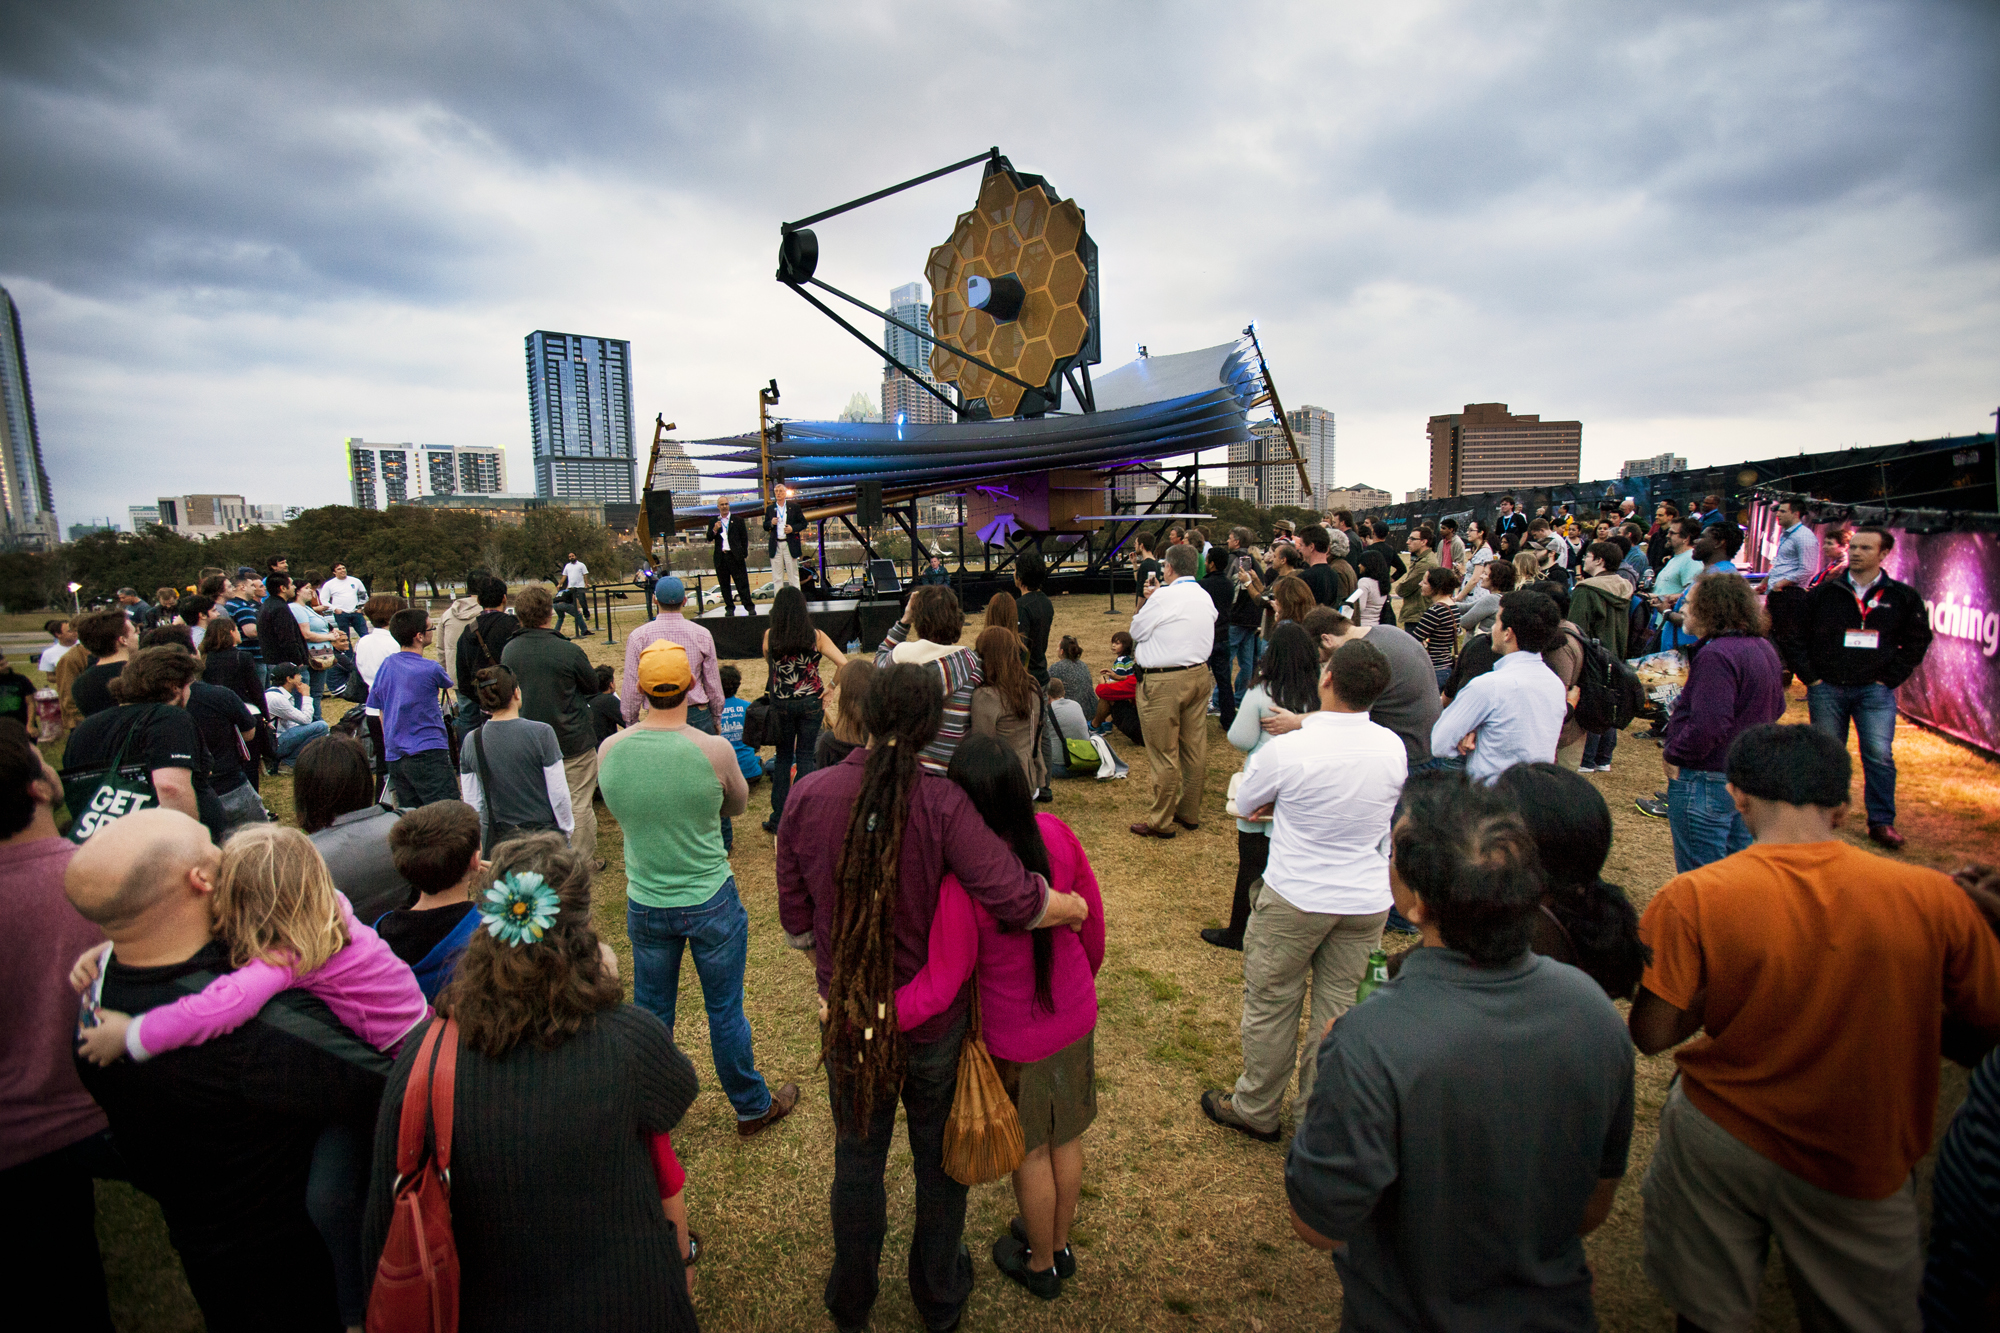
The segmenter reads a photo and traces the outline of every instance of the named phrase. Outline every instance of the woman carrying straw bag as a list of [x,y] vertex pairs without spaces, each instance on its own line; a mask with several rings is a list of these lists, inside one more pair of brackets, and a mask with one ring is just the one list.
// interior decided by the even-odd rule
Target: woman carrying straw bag
[[942,882],[950,872],[972,898],[1012,931],[1083,923],[1088,910],[1082,897],[1054,892],[986,824],[962,789],[921,763],[920,756],[944,721],[945,691],[934,666],[898,663],[877,670],[864,708],[868,747],[797,782],[775,845],[781,923],[794,947],[811,950],[824,1006],[822,1050],[836,1130],[832,1190],[833,1270],[824,1289],[826,1305],[839,1327],[865,1327],[878,1294],[881,1249],[887,1229],[886,1171],[899,1099],[906,1111],[915,1182],[909,1285],[921,1321],[929,1328],[953,1327],[974,1282],[962,1237],[967,1188],[944,1169],[944,1139],[957,1088],[969,1007],[955,1002],[906,1032],[896,1012],[896,990],[923,967]]
[[913,1027],[950,1004],[976,969],[983,1034],[1001,1081],[1019,1116],[1026,1157],[1011,1178],[1020,1213],[991,1250],[999,1271],[1045,1301],[1056,1298],[1077,1268],[1068,1237],[1080,1193],[1083,1161],[1080,1136],[1095,1118],[1094,1030],[1097,1017],[1095,977],[1104,957],[1105,931],[1100,890],[1079,838],[1059,817],[1033,809],[1033,793],[1014,755],[994,738],[973,735],[956,750],[948,775],[1028,868],[1046,876],[1053,890],[1080,895],[1090,910],[1080,930],[1006,931],[948,875],[931,929],[928,966],[897,992],[897,1013],[902,1024]]

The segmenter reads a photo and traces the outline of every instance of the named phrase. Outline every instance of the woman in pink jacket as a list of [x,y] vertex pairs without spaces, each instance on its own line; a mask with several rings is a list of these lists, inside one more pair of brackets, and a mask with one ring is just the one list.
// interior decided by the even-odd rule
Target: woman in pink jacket
[[976,969],[983,1035],[1021,1119],[1027,1156],[1012,1178],[1020,1214],[993,1247],[993,1261],[1002,1272],[1042,1299],[1054,1299],[1077,1266],[1068,1241],[1080,1191],[1083,1158],[1079,1137],[1096,1116],[1093,1033],[1097,1017],[1095,978],[1104,956],[1105,929],[1100,891],[1083,847],[1071,829],[1055,815],[1035,812],[1029,781],[1014,753],[991,736],[971,735],[954,752],[947,775],[966,792],[991,829],[1009,844],[1028,869],[1046,875],[1052,891],[1081,894],[1090,908],[1082,928],[1006,932],[947,875],[942,885],[925,968],[896,994],[898,1020],[905,1031],[946,1008]]

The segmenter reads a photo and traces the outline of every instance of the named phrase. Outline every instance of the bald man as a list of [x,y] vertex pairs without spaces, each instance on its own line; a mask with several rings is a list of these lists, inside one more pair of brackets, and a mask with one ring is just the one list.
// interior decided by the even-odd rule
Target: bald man
[[[336,1330],[342,1328],[329,1249],[307,1213],[307,1182],[316,1143],[328,1125],[343,1126],[368,1144],[389,1061],[343,1028],[323,1003],[302,989],[287,990],[238,1031],[140,1063],[78,1064],[85,1086],[105,1112],[137,1185],[160,1202],[192,1291],[211,1331],[286,1328]],[[71,858],[64,881],[69,901],[110,939],[112,952],[94,999],[101,1007],[137,1014],[198,990],[231,968],[226,945],[213,937],[210,904],[221,857],[200,823],[177,811],[152,809],[125,816],[102,829]]]

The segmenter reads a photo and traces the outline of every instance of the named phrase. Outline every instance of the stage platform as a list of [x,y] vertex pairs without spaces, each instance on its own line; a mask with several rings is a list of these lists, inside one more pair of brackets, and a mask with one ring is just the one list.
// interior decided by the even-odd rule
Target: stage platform
[[[837,599],[810,602],[807,607],[815,625],[844,649],[858,639],[865,651],[872,652],[902,616],[902,598],[886,597],[871,600]],[[694,622],[708,629],[715,641],[718,657],[728,661],[761,657],[763,636],[769,626],[768,603],[751,615],[744,615],[740,606],[732,617],[721,608],[713,608],[696,617]]]

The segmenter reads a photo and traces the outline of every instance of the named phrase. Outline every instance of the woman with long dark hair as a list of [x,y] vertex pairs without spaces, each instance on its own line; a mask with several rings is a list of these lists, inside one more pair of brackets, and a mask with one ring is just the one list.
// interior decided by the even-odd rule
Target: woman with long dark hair
[[202,680],[231,689],[261,716],[267,711],[264,693],[254,661],[239,647],[240,637],[235,623],[226,617],[217,617],[208,621],[202,630],[198,650],[202,663]]
[[960,1255],[966,1189],[943,1172],[942,1147],[969,1010],[958,1001],[906,1032],[895,1011],[896,990],[924,966],[943,877],[953,873],[971,898],[1011,932],[1082,923],[1089,914],[1082,898],[1052,892],[986,824],[963,791],[921,761],[944,719],[944,688],[933,666],[898,662],[878,669],[866,702],[867,746],[798,785],[775,849],[781,923],[793,945],[812,948],[819,989],[826,1008],[821,1042],[836,1130],[832,1205],[834,1260],[824,1299],[838,1326],[865,1327],[877,1293],[879,1256],[887,1225],[883,1176],[900,1098],[906,1111],[915,1175],[915,1221],[910,1259],[910,1288],[923,1324],[934,1329],[953,1326],[973,1285],[971,1267]]
[[1053,1298],[1076,1269],[1068,1234],[1080,1192],[1082,1168],[1081,1134],[1095,1118],[1094,1068],[1095,976],[1103,961],[1105,932],[1099,888],[1082,845],[1068,825],[1052,814],[1034,812],[1032,792],[1009,750],[990,737],[974,736],[956,750],[948,775],[1027,868],[1046,877],[1053,890],[1079,894],[1091,912],[1081,931],[1049,929],[1003,932],[988,912],[974,904],[953,876],[944,879],[929,939],[930,961],[896,996],[900,1023],[913,1027],[948,1006],[976,970],[983,1035],[1021,1120],[1027,1157],[1012,1176],[1019,1216],[991,1250],[997,1268],[1038,1296]]
[[988,625],[979,635],[974,646],[981,659],[983,681],[972,697],[971,734],[994,737],[1014,753],[1038,799],[1048,799],[1048,769],[1041,745],[1043,693],[1023,660],[1021,636],[1011,627]]
[[[1320,703],[1318,688],[1321,666],[1318,648],[1310,634],[1302,625],[1289,622],[1276,626],[1227,734],[1230,742],[1247,756],[1262,746],[1268,738],[1261,723],[1277,708],[1301,714],[1317,711]],[[1271,823],[1237,817],[1238,867],[1228,927],[1201,929],[1201,938],[1213,946],[1240,951],[1250,912],[1249,887],[1263,875],[1269,856]]]
[[475,901],[487,924],[473,934],[429,1025],[407,1037],[382,1097],[363,1250],[371,1268],[389,1231],[396,1190],[399,1127],[404,1093],[434,1026],[455,1022],[456,1063],[452,1111],[451,1219],[460,1265],[460,1325],[465,1328],[539,1330],[555,1327],[692,1330],[697,1326],[686,1283],[687,1241],[664,1211],[650,1143],[677,1125],[698,1092],[695,1071],[657,1017],[623,1000],[614,960],[591,925],[591,863],[553,834],[537,834],[504,844],[480,883]]
[[1347,602],[1348,615],[1359,627],[1380,625],[1392,580],[1392,571],[1388,559],[1378,547],[1370,546],[1362,550],[1356,587]]
[[418,895],[415,889],[395,867],[389,836],[401,813],[377,800],[379,789],[366,749],[357,738],[333,733],[307,743],[296,755],[293,794],[295,818],[326,860],[338,890],[348,898],[360,920],[371,923],[387,911],[408,908]]
[[816,743],[824,715],[825,685],[821,675],[822,658],[838,668],[848,660],[831,638],[813,625],[803,593],[793,586],[780,587],[770,612],[770,622],[763,641],[770,692],[777,707],[778,721],[773,768],[772,812],[764,824],[765,831],[775,834],[792,782],[805,776],[816,769]]
[[1510,767],[1497,778],[1493,788],[1511,798],[1537,846],[1548,885],[1530,943],[1534,952],[1577,967],[1597,981],[1611,999],[1631,999],[1635,994],[1651,952],[1640,939],[1638,914],[1621,888],[1601,879],[1613,836],[1610,811],[1597,787],[1578,774],[1549,762]]

